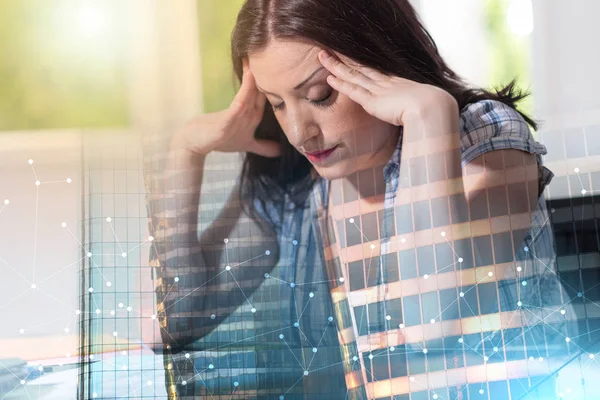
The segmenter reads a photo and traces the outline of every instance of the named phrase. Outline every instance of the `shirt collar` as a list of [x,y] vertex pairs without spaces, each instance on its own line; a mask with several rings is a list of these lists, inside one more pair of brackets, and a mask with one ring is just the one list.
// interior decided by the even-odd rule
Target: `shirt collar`
[[398,176],[399,172],[400,165],[401,151],[402,144],[403,130],[400,126],[400,132],[396,146],[394,151],[391,157],[387,163],[383,170],[384,179],[386,183],[389,183],[393,178]]

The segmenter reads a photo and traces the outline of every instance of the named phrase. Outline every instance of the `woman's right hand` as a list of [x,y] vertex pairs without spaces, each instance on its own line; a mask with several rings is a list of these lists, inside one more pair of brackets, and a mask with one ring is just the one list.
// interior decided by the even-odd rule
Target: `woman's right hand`
[[189,151],[197,155],[206,155],[212,151],[227,152],[250,152],[269,157],[276,157],[280,155],[279,143],[269,140],[255,139],[254,133],[263,116],[266,98],[256,87],[254,77],[248,67],[248,60],[244,57],[243,64],[243,77],[241,86],[228,109],[216,112],[204,114],[190,121],[175,133],[171,143],[172,149]]

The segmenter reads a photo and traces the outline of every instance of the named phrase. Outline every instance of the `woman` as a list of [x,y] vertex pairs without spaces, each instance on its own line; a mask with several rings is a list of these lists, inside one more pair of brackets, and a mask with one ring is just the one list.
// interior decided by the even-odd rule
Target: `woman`
[[[515,103],[524,97],[511,84],[496,93],[468,87],[444,62],[408,0],[381,0],[375,3],[356,0],[247,0],[241,9],[232,38],[233,65],[242,86],[228,109],[198,117],[176,133],[169,148],[165,179],[151,205],[156,264],[159,268],[158,313],[164,341],[169,394],[177,398],[441,399],[545,397],[555,395],[555,380],[540,381],[550,372],[547,357],[563,357],[576,347],[564,338],[576,335],[565,322],[565,298],[553,270],[553,246],[542,191],[553,175],[541,165],[545,148],[533,139],[529,127],[537,127],[533,120],[515,110]],[[222,212],[209,227],[202,229],[203,215],[210,210],[208,202],[199,200],[206,156],[213,151],[246,153],[241,180]]]

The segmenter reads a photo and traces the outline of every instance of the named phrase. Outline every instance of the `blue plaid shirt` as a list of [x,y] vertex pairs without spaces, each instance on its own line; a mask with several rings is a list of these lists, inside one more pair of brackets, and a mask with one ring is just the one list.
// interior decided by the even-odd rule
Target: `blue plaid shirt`
[[[255,203],[258,213],[280,222],[272,248],[255,250],[251,234],[233,245],[238,253],[228,260],[216,260],[211,279],[196,280],[190,275],[175,287],[164,283],[174,276],[185,276],[179,263],[166,250],[153,253],[162,281],[157,290],[161,303],[163,336],[168,344],[164,359],[172,398],[201,398],[290,399],[409,399],[430,399],[505,398],[492,393],[521,393],[536,382],[530,375],[544,376],[550,367],[527,370],[527,360],[565,356],[569,351],[563,335],[551,335],[547,326],[547,318],[552,318],[554,329],[563,332],[565,322],[553,317],[566,302],[561,285],[554,272],[554,248],[545,200],[540,194],[529,232],[506,272],[486,283],[443,288],[411,295],[368,299],[358,305],[353,304],[354,294],[381,285],[400,284],[418,279],[400,253],[390,252],[390,239],[397,234],[398,209],[394,204],[400,180],[402,135],[396,149],[383,171],[386,187],[384,208],[381,212],[380,251],[374,280],[357,289],[352,287],[352,274],[339,258],[331,256],[332,234],[336,227],[324,206],[329,196],[329,182],[319,177],[304,207],[289,209]],[[518,149],[538,156],[540,193],[552,178],[552,173],[541,164],[546,147],[536,142],[523,118],[513,109],[496,101],[480,101],[461,109],[460,128],[463,167],[482,154],[499,149]],[[425,314],[439,314],[440,323],[459,320],[466,328],[467,334],[446,333],[414,342],[398,332],[405,328],[426,331],[429,322]],[[241,267],[248,260],[253,260],[263,253],[277,260],[272,269]],[[490,265],[480,265],[476,247],[472,258],[444,273],[472,268],[477,272]],[[384,345],[366,346],[374,335],[379,337],[387,333]],[[230,263],[237,271],[224,281],[222,268]],[[238,304],[236,308],[225,313],[220,308],[225,304]],[[501,242],[499,235],[490,235],[492,247]],[[186,343],[176,352],[170,351],[172,343]],[[494,265],[509,261],[483,257]],[[438,377],[432,382],[418,378],[428,374]],[[477,247],[478,238],[469,238],[469,246]],[[436,248],[436,258],[446,250]],[[504,321],[511,314],[517,321]],[[433,303],[435,311],[427,310]]]

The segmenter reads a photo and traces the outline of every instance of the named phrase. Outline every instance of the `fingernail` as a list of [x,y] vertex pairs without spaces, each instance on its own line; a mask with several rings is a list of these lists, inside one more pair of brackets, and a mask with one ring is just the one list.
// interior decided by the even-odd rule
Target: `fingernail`
[[323,50],[321,53],[322,58],[326,59],[331,57],[331,56],[327,51]]

